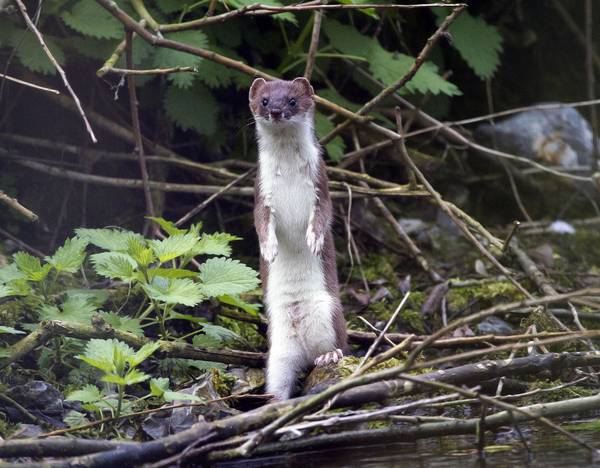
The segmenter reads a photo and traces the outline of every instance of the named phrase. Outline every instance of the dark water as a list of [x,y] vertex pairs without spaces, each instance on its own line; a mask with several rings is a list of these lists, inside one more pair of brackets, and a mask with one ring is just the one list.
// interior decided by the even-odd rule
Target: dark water
[[[592,462],[588,451],[562,436],[543,430],[524,429],[525,437],[529,443],[530,453],[528,454],[522,443],[509,433],[504,434],[500,433],[488,439],[488,448],[493,451],[486,453],[485,461],[478,460],[475,437],[471,435],[457,436],[448,436],[441,438],[420,440],[416,442],[368,446],[326,451],[296,453],[237,462],[221,463],[214,466],[232,468],[277,467],[284,466],[303,468],[316,467],[415,467],[423,468],[452,467],[497,467],[501,468],[534,467],[568,468],[573,467],[600,467],[600,461]],[[600,432],[585,432],[577,431],[576,435],[595,447],[600,448]]]

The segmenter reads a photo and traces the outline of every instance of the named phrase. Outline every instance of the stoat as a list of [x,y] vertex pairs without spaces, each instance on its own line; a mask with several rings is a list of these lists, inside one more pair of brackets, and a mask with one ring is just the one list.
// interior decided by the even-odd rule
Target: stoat
[[312,366],[339,362],[347,345],[346,326],[340,301],[334,245],[331,228],[332,209],[325,163],[314,130],[314,90],[306,78],[297,78],[292,81],[266,81],[258,77],[252,84],[249,93],[249,105],[255,120],[259,153],[255,192],[254,220],[261,251],[260,269],[269,324],[269,350],[266,375],[267,391],[280,401],[292,395],[299,372]]

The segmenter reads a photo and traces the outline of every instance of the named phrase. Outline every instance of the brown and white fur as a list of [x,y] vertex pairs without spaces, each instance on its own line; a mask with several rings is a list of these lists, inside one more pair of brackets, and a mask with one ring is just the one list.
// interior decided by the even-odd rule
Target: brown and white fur
[[259,152],[258,171],[256,180],[254,217],[261,250],[261,276],[264,293],[264,300],[269,319],[269,337],[270,347],[267,365],[267,391],[280,400],[289,398],[293,391],[298,373],[314,365],[322,365],[340,360],[347,343],[345,322],[339,296],[334,244],[331,231],[332,209],[325,164],[314,131],[314,91],[307,79],[301,77],[291,81],[266,81],[259,78],[254,81],[249,92],[250,108],[255,118]]

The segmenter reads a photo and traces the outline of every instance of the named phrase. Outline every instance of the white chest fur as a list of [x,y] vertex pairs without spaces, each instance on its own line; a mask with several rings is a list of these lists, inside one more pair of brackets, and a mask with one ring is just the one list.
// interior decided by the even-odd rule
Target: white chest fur
[[[278,362],[285,362],[293,367],[308,365],[318,356],[335,348],[335,336],[332,317],[333,301],[326,288],[323,268],[320,259],[310,251],[305,237],[317,199],[315,183],[320,157],[310,126],[288,128],[276,134],[259,131],[260,189],[267,205],[271,207],[278,247],[278,254],[269,266],[269,282],[265,300],[269,316],[271,343],[271,355],[278,355]],[[276,365],[270,362],[269,369]]]

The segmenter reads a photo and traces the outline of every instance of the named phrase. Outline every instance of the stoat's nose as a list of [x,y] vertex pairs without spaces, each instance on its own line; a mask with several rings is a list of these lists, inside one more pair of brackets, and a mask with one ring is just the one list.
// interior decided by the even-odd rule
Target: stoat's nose
[[270,110],[270,115],[273,120],[278,120],[281,118],[282,114],[282,110],[280,109],[275,108]]

